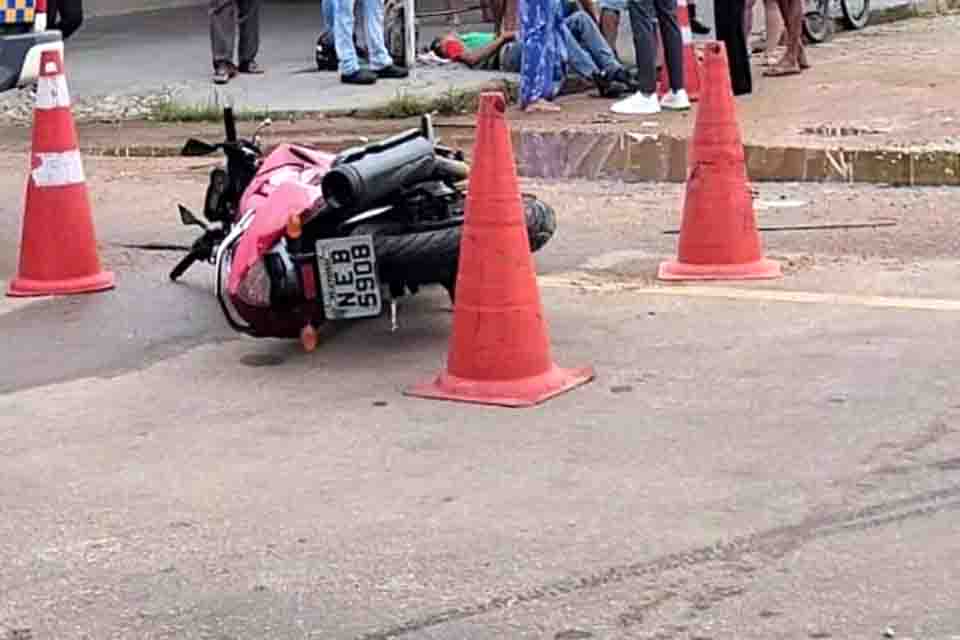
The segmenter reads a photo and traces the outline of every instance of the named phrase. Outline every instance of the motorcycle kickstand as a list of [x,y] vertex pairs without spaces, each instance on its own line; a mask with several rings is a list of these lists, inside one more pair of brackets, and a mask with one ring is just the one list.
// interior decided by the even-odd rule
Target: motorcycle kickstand
[[396,298],[391,297],[390,304],[391,333],[395,333],[399,329],[398,318],[398,304]]

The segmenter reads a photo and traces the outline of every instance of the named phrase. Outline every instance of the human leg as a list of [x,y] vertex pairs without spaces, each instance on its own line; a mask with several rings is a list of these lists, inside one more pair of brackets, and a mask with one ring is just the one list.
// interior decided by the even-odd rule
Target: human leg
[[784,34],[784,23],[779,5],[777,0],[764,0],[766,55],[768,64],[775,64],[775,60],[774,55],[777,48],[780,44]]
[[701,35],[705,35],[710,33],[710,28],[698,20],[697,16],[696,3],[694,2],[688,2],[688,13],[691,29],[694,34]]
[[[613,51],[601,33],[597,25],[591,17],[581,10],[573,13],[565,19],[565,24],[570,34],[595,65],[601,71],[612,73],[623,68]],[[568,51],[570,46],[568,41]]]
[[633,37],[636,61],[638,71],[637,78],[640,89],[644,94],[654,94],[656,90],[656,65],[657,47],[655,37],[655,15],[654,0],[628,0],[627,4]]
[[684,89],[683,42],[677,18],[677,0],[655,0],[655,6],[665,61],[669,77],[671,90],[676,92]]
[[237,72],[233,62],[234,54],[236,20],[236,8],[233,0],[210,0],[209,7],[210,32],[212,59],[214,70],[213,81],[218,84],[223,84],[229,81]]
[[[82,0],[58,0],[55,5],[56,17],[53,28],[61,31],[63,42],[68,39],[81,27],[83,20],[83,13]],[[48,4],[48,11],[51,9]]]
[[783,56],[774,66],[767,70],[766,75],[775,76],[791,75],[801,73],[800,61],[806,62],[805,54],[802,49],[802,31],[803,9],[802,0],[777,0],[784,21],[786,50]]
[[629,115],[649,115],[661,112],[660,102],[656,90],[656,63],[657,51],[655,21],[656,23],[654,0],[628,0],[627,7],[629,13],[633,35],[637,66],[636,83],[640,89],[633,95],[613,104],[610,110],[615,113]]
[[370,67],[375,71],[393,65],[393,60],[386,48],[384,33],[384,5],[383,0],[359,0],[357,4],[362,20],[365,38],[369,53]]
[[260,23],[259,19],[261,0],[237,0],[238,15],[237,20],[237,26],[239,34],[238,51],[239,70],[243,73],[262,73],[262,69],[257,65],[256,60],[259,51],[260,39]]
[[752,92],[752,79],[748,52],[745,35],[743,30],[744,0],[715,0],[715,13],[718,39],[724,42],[727,55],[733,93],[735,95],[747,94]]

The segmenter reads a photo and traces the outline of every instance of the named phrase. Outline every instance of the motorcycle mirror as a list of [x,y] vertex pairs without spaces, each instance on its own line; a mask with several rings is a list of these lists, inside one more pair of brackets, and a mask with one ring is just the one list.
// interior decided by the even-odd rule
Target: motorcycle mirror
[[182,224],[186,226],[198,226],[206,230],[207,226],[204,222],[199,219],[183,205],[178,206]]
[[208,155],[218,150],[218,146],[207,143],[194,138],[188,139],[181,152],[182,156],[192,157]]
[[436,136],[432,116],[430,113],[421,115],[421,131],[423,136],[432,142],[436,142]]
[[252,137],[252,141],[255,146],[257,144],[262,131],[272,126],[272,120],[269,118],[267,118],[261,122],[261,123],[256,129]]
[[272,119],[267,118],[261,122],[261,123],[257,128],[254,135],[259,135],[263,130],[268,128],[272,126]]

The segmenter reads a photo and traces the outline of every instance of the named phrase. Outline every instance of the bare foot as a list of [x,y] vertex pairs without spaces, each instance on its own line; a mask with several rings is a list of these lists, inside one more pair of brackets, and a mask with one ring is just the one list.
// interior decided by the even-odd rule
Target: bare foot
[[784,58],[777,63],[764,70],[763,75],[770,77],[776,77],[794,75],[801,73],[800,65],[795,61],[788,60]]
[[526,112],[560,112],[561,108],[557,105],[552,104],[544,100],[538,100],[529,104],[525,109]]
[[798,63],[801,70],[805,70],[811,68],[811,66],[808,60],[806,55],[805,50],[801,49],[798,59]]

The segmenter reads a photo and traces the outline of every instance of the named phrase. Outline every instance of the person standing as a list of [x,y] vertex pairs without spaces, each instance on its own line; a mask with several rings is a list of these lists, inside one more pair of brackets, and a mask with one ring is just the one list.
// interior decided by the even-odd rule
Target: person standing
[[[677,0],[628,0],[627,5],[629,12],[633,34],[640,90],[632,96],[614,104],[610,109],[615,113],[636,115],[659,113],[661,109],[676,110],[686,110],[690,108],[690,102],[684,86],[683,42],[677,19]],[[664,55],[669,78],[670,91],[658,102],[656,83],[657,49],[656,32],[657,24],[662,38]]]
[[[376,83],[378,79],[396,79],[408,77],[408,70],[395,64],[386,47],[384,32],[384,0],[331,0],[333,12],[335,49],[339,63],[341,82],[348,84],[370,85]],[[355,17],[355,8],[360,14],[364,29],[364,34],[369,53],[370,69],[361,69],[354,38]]]
[[[781,12],[777,0],[763,0],[765,24],[764,45],[763,49],[765,53],[763,66],[771,66],[776,64],[776,51],[780,45],[784,31]],[[745,12],[745,24],[744,31],[749,46],[753,30],[753,12],[757,0],[747,0]]]
[[804,48],[802,29],[804,16],[802,0],[777,0],[783,18],[785,30],[786,50],[782,58],[774,65],[765,70],[764,75],[769,76],[784,76],[797,74],[810,67]]
[[[239,73],[250,74],[261,74],[265,71],[257,64],[256,57],[259,51],[260,28],[259,19],[261,0],[210,0],[209,6],[211,43],[214,71],[213,81],[218,84],[225,84]],[[238,55],[239,65],[234,64],[234,51],[237,31],[239,32]]]
[[715,0],[714,8],[717,39],[724,43],[727,57],[733,95],[737,96],[752,93],[752,79],[748,47],[744,30],[745,0]]
[[48,24],[47,28],[51,30],[59,30],[62,35],[62,40],[65,41],[79,29],[83,22],[83,11],[82,0],[48,0],[47,7]]

